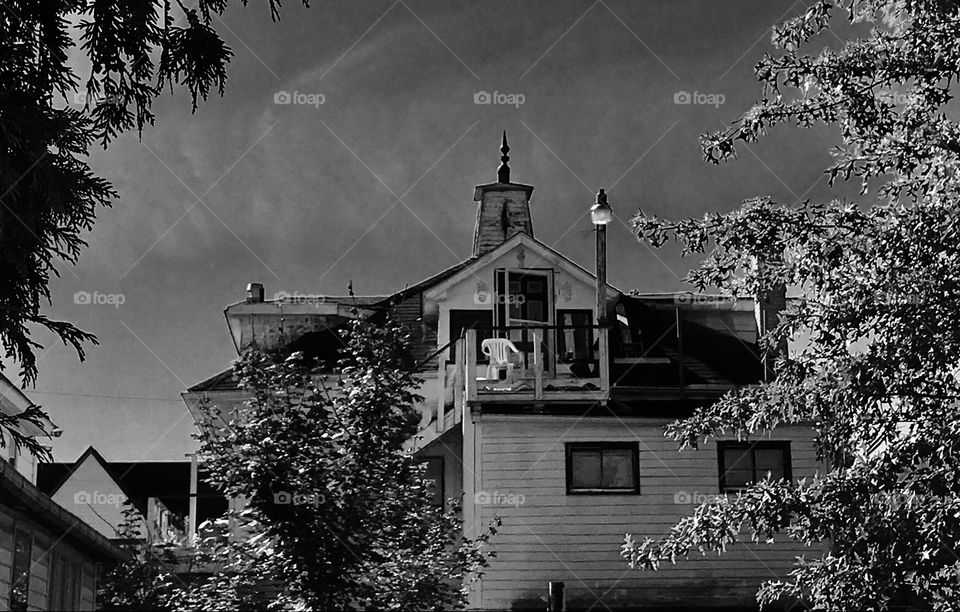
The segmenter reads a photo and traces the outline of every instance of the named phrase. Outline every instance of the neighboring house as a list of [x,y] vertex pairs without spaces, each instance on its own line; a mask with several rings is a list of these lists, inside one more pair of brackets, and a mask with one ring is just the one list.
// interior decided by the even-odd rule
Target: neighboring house
[[[189,461],[107,462],[92,445],[74,463],[46,463],[39,466],[38,486],[55,501],[93,526],[105,537],[115,540],[121,539],[119,531],[123,520],[124,505],[127,500],[139,513],[139,537],[157,543],[186,545],[191,521],[191,497],[196,499],[195,515],[196,525],[208,519],[217,519],[226,512],[227,502],[224,496],[212,488],[201,478],[192,478],[193,464]],[[196,480],[197,491],[191,491],[191,481]]]
[[[471,609],[544,609],[549,582],[564,582],[568,609],[643,607],[752,607],[760,581],[783,576],[797,557],[811,550],[787,543],[737,546],[721,558],[694,556],[655,573],[630,570],[619,554],[625,533],[659,538],[707,497],[733,491],[769,472],[789,479],[812,475],[817,468],[810,427],[781,427],[772,438],[747,444],[731,440],[703,444],[699,450],[680,453],[662,433],[666,424],[710,403],[735,386],[759,383],[766,373],[757,346],[758,331],[769,327],[786,301],[783,292],[774,292],[760,300],[736,300],[721,296],[624,293],[611,286],[597,288],[594,274],[534,238],[530,204],[533,187],[511,182],[505,137],[497,182],[475,187],[476,220],[471,258],[389,296],[339,297],[294,294],[265,299],[263,285],[251,283],[244,301],[225,308],[229,331],[238,352],[254,343],[268,349],[286,344],[320,357],[331,369],[341,344],[340,331],[350,318],[390,315],[414,331],[413,353],[423,372],[422,430],[408,447],[426,460],[446,499],[463,496],[464,534],[475,538],[497,516],[503,521],[490,546],[497,553],[484,577],[471,588]],[[238,408],[245,397],[229,369],[188,389],[182,397],[196,419],[204,397],[227,411]],[[498,349],[505,350],[511,364],[496,361]]]
[[[96,605],[96,581],[98,564],[115,562],[123,558],[123,552],[79,517],[58,505],[36,486],[38,461],[36,457],[28,453],[17,451],[8,442],[1,450],[6,455],[0,463],[0,610],[94,610]],[[32,404],[25,394],[0,373],[0,410],[10,415],[22,413]],[[51,423],[45,423],[43,428],[24,423],[19,430],[24,435],[37,438],[59,433]]]

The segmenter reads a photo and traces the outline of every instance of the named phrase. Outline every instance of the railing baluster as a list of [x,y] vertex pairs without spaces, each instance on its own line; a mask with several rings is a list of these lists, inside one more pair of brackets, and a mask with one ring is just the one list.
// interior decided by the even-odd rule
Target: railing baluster
[[477,395],[476,382],[476,369],[477,365],[476,344],[476,329],[468,329],[466,332],[466,347],[465,347],[467,358],[463,366],[463,370],[465,374],[466,393],[468,401],[476,400]]
[[535,386],[535,399],[542,399],[543,395],[543,368],[541,346],[541,340],[538,332],[535,328],[532,333],[533,341],[533,354],[534,364]]

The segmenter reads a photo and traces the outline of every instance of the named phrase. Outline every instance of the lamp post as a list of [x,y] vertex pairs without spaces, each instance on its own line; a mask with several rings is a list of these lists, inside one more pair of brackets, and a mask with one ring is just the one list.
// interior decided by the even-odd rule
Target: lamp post
[[596,315],[597,323],[600,327],[606,324],[606,225],[613,220],[613,212],[611,207],[608,203],[604,189],[599,189],[596,202],[590,209],[591,219],[596,228]]

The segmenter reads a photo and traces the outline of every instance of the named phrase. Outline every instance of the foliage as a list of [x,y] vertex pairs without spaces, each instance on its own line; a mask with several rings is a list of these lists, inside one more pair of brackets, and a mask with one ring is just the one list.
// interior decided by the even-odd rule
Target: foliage
[[417,383],[406,346],[406,331],[395,323],[353,322],[345,347],[337,384],[331,389],[318,369],[298,352],[285,357],[250,350],[238,362],[234,371],[251,398],[241,410],[228,414],[208,404],[201,426],[201,452],[212,483],[229,496],[247,499],[246,511],[231,518],[241,524],[243,536],[231,539],[216,535],[206,539],[213,559],[225,569],[206,583],[183,594],[182,609],[201,610],[288,608],[308,610],[349,609],[406,610],[459,608],[464,602],[463,578],[479,573],[486,564],[484,550],[489,534],[480,535],[475,541],[462,538],[456,506],[446,513],[433,505],[418,461],[402,446],[416,431],[419,416],[413,405],[421,399],[412,392]]
[[155,546],[145,541],[141,532],[142,518],[138,510],[126,501],[123,512],[123,519],[117,531],[118,539],[122,541],[121,548],[127,552],[127,560],[108,569],[98,583],[97,603],[99,611],[120,611],[165,612],[170,611],[169,600],[174,591],[177,581],[172,572],[175,562],[170,547]]
[[[31,328],[46,328],[75,349],[82,361],[85,344],[97,339],[69,322],[52,320],[40,311],[51,301],[49,283],[58,263],[75,264],[85,244],[82,233],[92,228],[99,207],[109,205],[118,195],[108,181],[94,174],[85,159],[93,143],[106,146],[123,131],[155,123],[150,104],[164,89],[187,88],[194,108],[214,89],[223,94],[231,50],[216,33],[213,22],[227,8],[228,0],[201,0],[195,9],[167,0],[117,1],[100,0],[5,0],[0,9],[0,288],[0,339],[6,357],[18,365],[24,384],[34,383],[37,376],[36,351],[43,347],[32,338]],[[68,53],[79,42],[88,75],[81,94],[79,77],[68,64]],[[269,0],[272,18],[278,18],[279,0]],[[70,18],[80,21],[72,27]]]
[[[627,538],[621,554],[634,566],[651,570],[695,552],[721,551],[737,542],[743,527],[759,542],[788,538],[814,547],[784,579],[766,582],[757,595],[761,604],[797,597],[822,610],[882,610],[903,602],[944,611],[960,609],[960,415],[956,409],[960,390],[960,212],[957,175],[960,132],[947,107],[960,66],[960,2],[925,0],[819,0],[800,15],[774,28],[777,55],[764,57],[755,70],[763,89],[762,99],[729,129],[702,138],[706,160],[719,164],[778,124],[792,123],[804,127],[819,123],[839,125],[842,142],[834,151],[835,164],[826,170],[831,180],[859,180],[863,201],[781,205],[768,198],[752,199],[733,212],[674,222],[641,213],[633,220],[638,237],[658,246],[671,239],[704,261],[687,279],[696,286],[752,296],[785,285],[798,294],[764,340],[768,351],[790,338],[797,348],[776,360],[774,381],[740,389],[666,429],[684,447],[718,435],[759,436],[785,424],[811,425],[823,467],[819,475],[796,482],[762,481],[736,496],[721,497],[700,506],[659,541]],[[848,16],[860,37],[810,55],[808,49],[819,42],[836,45],[829,30],[836,10]]]

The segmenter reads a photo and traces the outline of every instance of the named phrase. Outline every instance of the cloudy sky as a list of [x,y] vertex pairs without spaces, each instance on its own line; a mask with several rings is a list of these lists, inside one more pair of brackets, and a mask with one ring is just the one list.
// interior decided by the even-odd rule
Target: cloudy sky
[[[39,382],[30,394],[65,432],[54,444],[55,459],[70,462],[92,443],[110,460],[179,459],[193,448],[193,424],[178,395],[188,386],[227,367],[235,356],[222,308],[242,299],[247,282],[263,282],[270,297],[277,291],[342,294],[351,280],[357,293],[380,294],[403,288],[469,256],[474,216],[473,185],[495,181],[501,129],[509,133],[514,181],[535,185],[532,204],[536,237],[591,269],[593,241],[586,212],[598,187],[606,188],[621,222],[609,226],[610,281],[621,289],[673,290],[690,265],[670,249],[655,252],[632,238],[625,223],[638,208],[672,218],[735,208],[742,199],[767,193],[784,202],[831,197],[822,174],[837,134],[830,128],[780,130],[742,152],[739,161],[720,167],[703,164],[697,136],[734,120],[759,94],[752,67],[769,47],[770,25],[803,10],[803,0],[575,0],[442,2],[419,0],[321,0],[308,10],[290,0],[279,23],[271,23],[263,2],[242,9],[239,2],[216,25],[235,52],[225,97],[211,99],[193,115],[185,95],[165,95],[156,105],[158,124],[92,155],[95,169],[114,183],[121,196],[112,209],[102,210],[81,263],[54,282],[51,316],[73,322],[100,337],[85,361],[44,333]],[[77,291],[122,296],[122,304],[74,304]],[[498,93],[492,104],[475,104],[478,92]],[[278,93],[289,92],[294,104],[275,104]],[[678,92],[688,92],[691,104],[676,104]],[[828,35],[819,44],[838,43]]]

